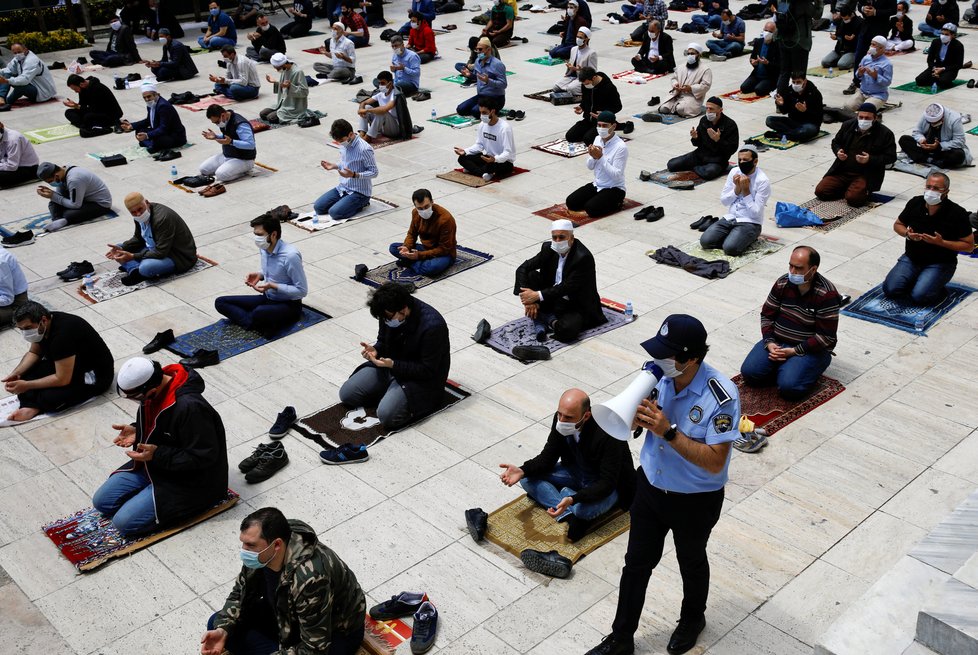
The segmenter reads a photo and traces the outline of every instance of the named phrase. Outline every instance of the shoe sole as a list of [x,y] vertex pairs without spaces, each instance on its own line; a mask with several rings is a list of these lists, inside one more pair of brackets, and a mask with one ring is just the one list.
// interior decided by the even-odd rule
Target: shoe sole
[[568,577],[571,571],[571,567],[555,563],[535,553],[521,553],[520,558],[526,568],[532,571],[551,577],[563,579]]
[[288,434],[291,429],[291,426],[283,432],[279,433],[274,433],[269,430],[268,435],[271,439],[279,440],[283,438]]
[[320,457],[321,462],[328,465],[336,465],[357,464],[365,462],[370,459],[369,453],[366,457],[358,459],[353,460],[339,461],[333,461],[326,459],[321,456]]
[[31,238],[30,240],[14,244],[6,243],[2,243],[2,246],[6,248],[14,248],[29,245],[35,243],[35,238]]

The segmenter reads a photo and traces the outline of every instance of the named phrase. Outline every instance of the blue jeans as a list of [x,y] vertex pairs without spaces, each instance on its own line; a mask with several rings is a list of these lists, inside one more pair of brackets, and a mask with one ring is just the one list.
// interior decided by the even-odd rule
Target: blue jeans
[[146,278],[158,278],[170,275],[175,271],[176,267],[175,262],[170,258],[155,259],[151,258],[145,258],[139,262],[132,260],[121,265],[128,273],[137,268],[140,274]]
[[233,47],[236,46],[236,42],[230,38],[217,36],[212,36],[209,41],[205,44],[203,35],[197,39],[198,45],[202,48],[206,48],[210,50],[218,50],[225,46],[229,46]]
[[301,301],[295,300],[289,300],[279,301],[270,299],[260,294],[243,296],[222,296],[215,299],[215,309],[232,322],[247,329],[259,331],[272,331],[285,328],[297,321],[302,311]]
[[[457,106],[456,113],[461,116],[471,116],[474,118],[478,118],[480,113],[479,108],[479,102],[480,96],[477,95],[464,101]],[[502,95],[497,97],[499,98],[500,107],[505,106],[505,96]]]
[[921,21],[917,26],[920,33],[924,35],[931,36],[936,38],[940,37],[941,33],[941,29],[932,27],[925,22]]
[[[447,255],[424,259],[414,260],[402,259],[399,254],[399,248],[403,245],[403,241],[390,244],[389,253],[398,259],[398,264],[409,270],[416,275],[432,277],[443,272],[451,266],[455,259]],[[416,243],[414,248],[418,251],[425,251],[424,245],[420,243]]]
[[376,415],[385,429],[393,429],[406,425],[411,419],[411,413],[405,393],[388,368],[383,369],[372,366],[366,366],[354,372],[340,388],[339,397],[342,403],[351,407],[372,407],[376,405]]
[[334,220],[350,219],[369,204],[369,197],[357,192],[352,192],[342,196],[336,187],[319,197],[314,204],[314,210],[317,215],[327,215]]
[[228,85],[224,84],[215,84],[214,88],[214,92],[218,94],[238,101],[256,98],[259,94],[259,88],[255,87],[237,84]]
[[573,46],[569,45],[559,45],[552,48],[549,52],[549,56],[553,59],[569,59],[570,54]]
[[[696,14],[691,17],[691,23],[693,27],[706,29],[707,28],[718,29],[722,22],[721,16],[718,14],[713,15],[705,14]],[[683,29],[682,31],[686,32],[687,30]]]
[[831,353],[827,351],[812,352],[801,356],[793,356],[782,362],[769,360],[769,354],[763,339],[752,347],[740,369],[746,383],[752,386],[767,386],[775,383],[780,395],[787,400],[800,400],[808,394],[821,375],[828,367],[831,361]]
[[12,86],[7,83],[0,83],[0,98],[5,98],[8,104],[12,104],[22,97],[28,98],[32,103],[37,101],[37,89],[33,84],[29,84],[20,86]]
[[909,298],[914,304],[921,305],[935,304],[944,298],[946,294],[946,286],[953,276],[956,269],[957,262],[941,263],[923,266],[913,263],[905,253],[898,260],[896,264],[888,273],[883,283],[882,288],[885,295],[891,298]]
[[144,469],[137,472],[118,472],[111,475],[94,494],[92,503],[95,509],[104,515],[111,518],[114,525],[124,535],[133,535],[154,531],[157,526],[152,484]]
[[[460,62],[455,64],[455,69],[460,75],[463,68],[468,68],[471,73],[473,68],[466,63]],[[474,74],[469,74],[466,79],[472,82],[476,81]]]
[[738,56],[743,54],[744,44],[736,41],[729,41],[717,39],[711,39],[706,42],[706,46],[712,54],[725,56],[729,58]]
[[639,5],[625,4],[622,6],[620,11],[621,15],[630,21],[641,18],[644,7],[644,3]]
[[[555,508],[563,498],[571,496],[592,482],[592,479],[580,470],[570,468],[559,462],[550,473],[540,478],[523,478],[520,482],[521,486],[534,501],[546,508]],[[601,500],[589,503],[574,503],[557,520],[563,520],[571,513],[581,520],[593,520],[611,510],[618,501],[617,491],[612,491],[610,495]]]
[[711,225],[701,236],[700,243],[704,249],[722,249],[727,256],[738,256],[744,253],[757,239],[761,232],[761,226],[755,223],[739,222],[724,218]]
[[806,142],[816,137],[819,131],[819,125],[812,123],[799,123],[785,116],[769,116],[766,120],[766,126],[771,130],[777,132],[786,136],[789,140],[801,143]]

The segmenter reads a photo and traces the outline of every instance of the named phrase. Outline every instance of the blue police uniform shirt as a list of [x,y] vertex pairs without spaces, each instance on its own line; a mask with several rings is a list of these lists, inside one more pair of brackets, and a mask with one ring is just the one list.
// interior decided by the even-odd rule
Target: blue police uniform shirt
[[[663,377],[656,386],[657,400],[668,420],[676,425],[678,431],[699,442],[711,445],[732,442],[739,437],[740,402],[736,385],[712,366],[703,362],[690,384],[677,394],[672,378]],[[663,490],[684,493],[710,492],[720,489],[726,484],[730,454],[722,470],[715,474],[686,460],[673,447],[670,443],[648,431],[639,457],[642,470],[652,485]]]

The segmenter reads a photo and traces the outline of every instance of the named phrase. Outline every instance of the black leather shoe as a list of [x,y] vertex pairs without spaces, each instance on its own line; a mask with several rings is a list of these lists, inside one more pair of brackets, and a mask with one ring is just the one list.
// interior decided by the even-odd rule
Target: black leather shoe
[[355,266],[353,279],[357,281],[362,281],[365,277],[368,271],[369,270],[365,264],[358,264]]
[[568,558],[561,556],[555,549],[545,553],[544,552],[531,549],[526,549],[521,552],[520,557],[524,565],[527,569],[550,577],[561,578],[565,578],[570,575],[572,567],[572,563]]
[[712,216],[706,215],[695,221],[689,225],[690,229],[698,230],[704,223],[708,222],[711,217]]
[[619,641],[612,635],[608,635],[603,639],[599,645],[585,653],[585,655],[632,655],[634,652],[634,646],[632,642]]
[[659,96],[652,96],[648,102],[647,101],[647,106],[656,106],[660,104],[661,104],[661,100]]
[[487,529],[488,514],[480,508],[473,508],[465,511],[465,517],[468,530],[474,541],[479,542],[483,540]]
[[840,296],[840,307],[844,307],[851,303],[852,299],[851,295],[845,294]]
[[134,286],[148,279],[141,274],[137,268],[131,271],[120,279],[120,282],[125,286]]
[[650,205],[641,209],[633,215],[634,220],[644,220],[651,212],[654,208],[654,206]]
[[565,519],[568,526],[567,538],[573,543],[578,541],[585,536],[594,523],[594,521],[581,519],[572,514]]
[[714,216],[709,216],[707,221],[697,228],[699,232],[704,232],[711,226],[719,220],[719,218]]
[[220,362],[218,351],[200,348],[195,351],[192,357],[179,359],[180,365],[188,366],[192,368],[200,368],[215,365]]
[[471,338],[478,343],[485,343],[491,335],[491,327],[486,319],[481,319],[477,325],[475,332]]
[[157,161],[164,162],[174,160],[182,157],[182,153],[178,151],[170,150],[165,150],[153,158]]
[[698,636],[705,627],[706,623],[705,618],[701,617],[699,620],[692,622],[686,622],[680,620],[667,645],[667,652],[671,655],[681,655],[689,651],[695,646]]
[[142,352],[145,354],[151,354],[174,342],[175,340],[175,336],[172,329],[168,329],[159,333],[148,343],[143,347]]
[[622,126],[622,132],[627,135],[634,131],[634,122],[630,120],[625,122]]
[[650,210],[645,216],[645,220],[648,222],[654,222],[659,220],[665,216],[664,208],[660,207],[656,207],[652,206]]
[[544,346],[527,346],[521,345],[513,348],[512,355],[522,361],[538,361],[549,360],[551,356],[549,349]]

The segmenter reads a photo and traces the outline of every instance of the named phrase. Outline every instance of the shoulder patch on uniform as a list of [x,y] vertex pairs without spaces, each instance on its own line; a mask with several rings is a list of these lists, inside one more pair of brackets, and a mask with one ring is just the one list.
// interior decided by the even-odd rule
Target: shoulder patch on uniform
[[723,404],[732,400],[732,396],[727,391],[721,382],[716,378],[710,378],[708,381],[708,387],[715,398],[719,407],[723,405]]
[[719,433],[724,433],[730,431],[733,425],[733,420],[731,415],[725,414],[718,414],[713,419],[713,425],[715,430]]

